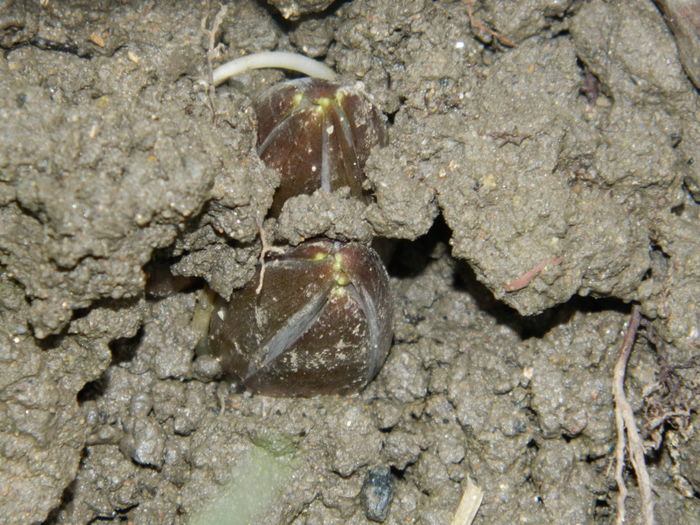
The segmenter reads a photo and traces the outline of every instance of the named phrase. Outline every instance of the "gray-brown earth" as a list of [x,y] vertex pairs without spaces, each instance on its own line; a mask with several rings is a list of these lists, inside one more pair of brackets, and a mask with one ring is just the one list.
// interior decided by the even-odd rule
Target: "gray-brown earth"
[[[616,439],[610,380],[632,301],[646,317],[628,369],[627,389],[646,443],[659,523],[692,523],[700,513],[700,434],[697,427],[700,319],[700,99],[683,69],[673,35],[653,1],[487,0],[475,3],[475,17],[518,45],[514,48],[469,25],[465,1],[357,0],[342,2],[274,2],[293,22],[262,2],[230,1],[216,39],[216,63],[257,50],[294,49],[325,61],[349,82],[362,81],[390,121],[390,145],[373,152],[366,167],[377,201],[365,207],[341,194],[294,198],[264,230],[279,243],[317,236],[365,240],[374,235],[399,239],[389,266],[396,307],[395,345],[379,377],[359,396],[278,399],[238,394],[211,377],[211,362],[193,355],[199,335],[191,323],[198,292],[190,287],[146,296],[146,281],[164,264],[180,275],[195,276],[226,297],[252,277],[260,253],[259,224],[270,203],[278,178],[257,159],[251,97],[285,76],[278,71],[249,72],[207,96],[207,33],[220,6],[205,2],[95,3],[9,0],[0,4],[0,523],[84,523],[125,518],[137,524],[213,522],[212,501],[230,503],[224,518],[298,524],[367,523],[367,475],[390,466],[394,487],[386,523],[449,524],[469,475],[486,493],[476,523],[611,523],[618,492],[610,468]],[[269,494],[252,493],[264,513],[245,518],[242,509],[262,464],[270,468]],[[629,522],[638,522],[639,503],[633,473],[627,470]],[[541,272],[521,290],[519,278],[540,264]]]

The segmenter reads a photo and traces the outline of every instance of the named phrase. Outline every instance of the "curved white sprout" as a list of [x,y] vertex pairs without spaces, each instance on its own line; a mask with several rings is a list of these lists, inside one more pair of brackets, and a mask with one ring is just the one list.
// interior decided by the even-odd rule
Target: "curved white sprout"
[[334,80],[336,76],[335,72],[324,64],[303,55],[296,53],[280,51],[270,51],[246,55],[228,62],[220,66],[213,71],[213,82],[215,87],[231,77],[250,70],[265,68],[277,68],[293,70],[304,74],[308,76],[328,80]]

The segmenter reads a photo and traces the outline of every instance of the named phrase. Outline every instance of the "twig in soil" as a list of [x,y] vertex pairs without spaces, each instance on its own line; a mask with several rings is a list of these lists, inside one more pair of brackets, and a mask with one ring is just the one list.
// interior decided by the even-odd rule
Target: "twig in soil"
[[635,304],[632,311],[619,356],[614,369],[612,387],[615,406],[615,419],[617,435],[617,440],[615,452],[615,477],[618,489],[616,525],[622,525],[625,521],[625,502],[627,491],[623,478],[624,458],[626,449],[636,477],[640,492],[641,500],[642,519],[645,525],[654,525],[654,519],[651,483],[644,459],[644,448],[637,427],[633,411],[625,395],[624,384],[626,369],[641,319],[639,308]]
[[207,29],[208,15],[203,18],[201,24],[201,29],[207,37],[208,43],[206,56],[207,60],[207,74],[206,93],[213,116],[217,115],[216,114],[213,95],[214,89],[213,60],[219,57],[223,46],[221,43],[217,44],[216,41],[220,28],[227,13],[228,6],[222,4],[214,18],[210,29]]
[[519,147],[526,140],[532,138],[532,136],[528,134],[520,134],[517,131],[513,132],[487,133],[485,135],[495,139],[498,139],[502,142],[497,146],[500,148],[508,144],[515,145]]
[[260,294],[263,287],[266,264],[265,259],[268,253],[284,253],[283,249],[274,246],[268,243],[262,219],[256,218],[261,244],[261,251],[259,257],[260,270],[259,281],[256,291],[256,295]]
[[477,513],[483,498],[483,490],[475,484],[470,477],[466,477],[466,487],[452,521],[450,525],[471,525]]
[[504,45],[511,47],[519,47],[515,43],[506,38],[496,31],[490,29],[479,22],[475,18],[473,14],[473,10],[474,0],[464,0],[466,5],[467,14],[469,19],[470,25],[474,28],[482,31],[486,33],[495,38]]
[[517,278],[505,284],[504,289],[505,292],[512,292],[520,290],[526,287],[547,265],[552,264],[558,265],[562,263],[562,259],[557,257],[552,257],[542,261],[526,272]]

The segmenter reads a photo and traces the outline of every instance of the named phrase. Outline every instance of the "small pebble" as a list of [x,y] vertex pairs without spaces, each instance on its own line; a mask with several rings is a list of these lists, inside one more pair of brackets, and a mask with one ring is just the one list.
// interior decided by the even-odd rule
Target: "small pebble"
[[395,483],[389,467],[383,466],[377,466],[368,469],[366,477],[360,492],[361,502],[364,509],[365,515],[369,520],[382,523],[386,520],[393,497]]

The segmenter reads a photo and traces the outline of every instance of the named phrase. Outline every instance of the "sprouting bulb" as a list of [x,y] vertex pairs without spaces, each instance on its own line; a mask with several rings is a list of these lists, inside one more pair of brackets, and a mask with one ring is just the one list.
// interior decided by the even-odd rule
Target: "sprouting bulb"
[[359,82],[349,87],[336,83],[336,73],[322,63],[300,54],[282,51],[268,51],[243,56],[221,65],[212,74],[213,85],[218,85],[236,75],[258,68],[280,68],[293,70],[309,76],[275,85],[257,99],[254,105],[258,123],[258,154],[267,165],[279,171],[282,178],[270,211],[273,216],[278,215],[287,199],[300,194],[310,194],[319,189],[331,191],[347,186],[355,197],[364,197],[364,164],[373,146],[386,144],[385,122],[381,114]]
[[365,193],[363,167],[372,147],[385,142],[386,138],[383,118],[361,86],[346,86],[320,79],[302,78],[276,84],[254,102],[258,125],[258,154],[268,167],[276,169],[281,174],[281,182],[273,201],[271,213],[277,215],[288,198],[301,194],[310,194],[319,189],[331,191],[347,186],[354,197],[362,198]]
[[259,275],[245,288],[234,293],[228,302],[218,297],[211,317],[207,351],[220,362],[224,375],[248,391],[269,395],[286,396],[310,396],[318,394],[345,394],[359,391],[374,377],[385,359],[391,345],[393,312],[387,273],[379,257],[373,249],[359,243],[342,243],[324,240],[306,242],[296,247],[291,247],[267,260],[262,288],[257,293]]

